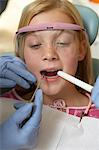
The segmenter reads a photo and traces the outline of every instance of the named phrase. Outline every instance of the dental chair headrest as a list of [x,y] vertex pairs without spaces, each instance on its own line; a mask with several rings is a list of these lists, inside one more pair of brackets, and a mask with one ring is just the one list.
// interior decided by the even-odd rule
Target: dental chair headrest
[[88,36],[90,45],[92,45],[96,38],[98,33],[99,25],[99,18],[95,11],[88,7],[79,5],[75,5],[81,16],[83,20],[85,29],[86,29]]

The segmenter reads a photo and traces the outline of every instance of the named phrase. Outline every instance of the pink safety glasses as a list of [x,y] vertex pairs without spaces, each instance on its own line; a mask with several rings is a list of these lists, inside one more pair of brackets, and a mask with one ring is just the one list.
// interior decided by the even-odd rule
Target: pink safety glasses
[[76,24],[66,23],[45,23],[43,24],[37,24],[25,26],[21,28],[16,32],[16,36],[22,33],[24,33],[34,31],[38,31],[53,30],[72,30],[79,31],[80,30],[84,31],[86,30],[82,27]]

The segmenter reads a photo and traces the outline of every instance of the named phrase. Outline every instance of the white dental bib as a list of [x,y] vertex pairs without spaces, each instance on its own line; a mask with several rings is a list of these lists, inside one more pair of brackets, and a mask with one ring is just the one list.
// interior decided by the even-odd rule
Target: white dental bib
[[[41,125],[40,126],[38,143],[37,147],[34,149],[32,150],[99,150],[99,119],[97,119],[89,117],[83,117],[83,118],[80,125],[79,122],[79,118],[71,115],[69,115],[63,112],[58,111],[47,106],[43,106],[42,117]],[[4,121],[11,113],[15,111],[15,109],[13,108],[13,104],[18,101],[15,101],[3,98],[0,98],[0,123]]]

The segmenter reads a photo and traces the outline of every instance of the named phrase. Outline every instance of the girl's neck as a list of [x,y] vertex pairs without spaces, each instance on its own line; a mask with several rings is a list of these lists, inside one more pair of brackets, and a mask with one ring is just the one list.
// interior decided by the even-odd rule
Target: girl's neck
[[71,88],[71,90],[69,89],[67,89],[62,93],[61,94],[52,96],[44,95],[44,104],[47,105],[52,105],[53,103],[53,101],[62,99],[62,101],[63,99],[67,107],[76,107],[87,106],[89,101],[88,97],[86,95],[82,94],[74,87],[75,88]]

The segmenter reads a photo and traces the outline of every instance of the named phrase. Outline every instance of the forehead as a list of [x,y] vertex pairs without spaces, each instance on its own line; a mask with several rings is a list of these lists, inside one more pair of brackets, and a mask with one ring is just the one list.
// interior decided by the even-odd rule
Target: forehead
[[57,9],[53,9],[45,12],[40,13],[33,17],[31,21],[30,20],[30,25],[42,23],[51,23],[58,22],[69,23],[73,23],[73,20],[64,12],[60,9],[59,8],[55,8]]

